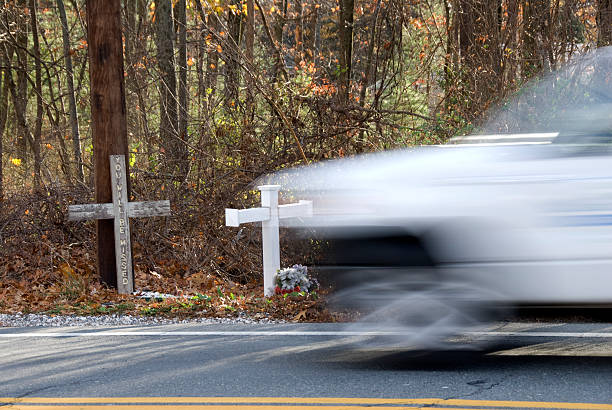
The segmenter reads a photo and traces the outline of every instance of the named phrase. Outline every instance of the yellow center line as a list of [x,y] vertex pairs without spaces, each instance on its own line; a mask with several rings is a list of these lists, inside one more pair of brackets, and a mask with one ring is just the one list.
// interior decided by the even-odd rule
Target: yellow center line
[[[397,410],[403,409],[452,410],[472,410],[485,409],[485,407],[471,407],[467,408],[451,407],[434,407],[410,406],[406,407],[392,406],[376,406],[366,405],[362,406],[346,405],[289,405],[285,404],[279,405],[250,405],[238,404],[234,405],[222,404],[200,405],[92,405],[26,405],[18,404],[6,406],[6,409],[17,410],[146,410],[208,410],[212,409],[235,410],[277,410],[281,409],[292,410],[361,410],[365,409],[384,410],[394,409]],[[497,408],[490,407],[486,407],[488,410]]]
[[[235,410],[277,410],[281,409],[292,410],[356,410],[371,409],[378,410],[401,409],[456,410],[478,410],[478,408],[436,407],[416,407],[412,406],[408,407],[370,406],[338,406],[314,405],[310,406],[306,405],[247,405],[200,405],[122,405],[89,405],[85,406],[77,405],[11,405],[6,407],[6,409],[17,410],[114,410],[185,410],[208,410],[212,409]],[[491,407],[486,408],[491,410]]]
[[[15,405],[10,405],[4,408],[14,410],[75,410],[79,409],[86,410],[178,410],[208,410],[212,409],[235,410],[277,410],[281,409],[292,410],[355,410],[372,409],[376,410],[403,409],[424,409],[424,407],[418,406],[402,407],[378,406],[322,405],[289,405],[285,404],[281,405],[229,405],[225,404],[197,405],[83,405],[26,405],[19,404]],[[435,407],[426,407],[426,409],[441,410],[476,410],[479,408]]]
[[486,409],[488,410],[497,409],[501,410],[508,409],[508,407],[490,407],[492,406],[463,408],[457,407],[423,407],[422,405],[416,406],[376,406],[366,405],[362,406],[346,405],[290,405],[284,404],[280,405],[252,405],[238,404],[234,405],[222,404],[200,405],[114,405],[76,405],[72,404],[68,405],[29,405],[18,404],[5,407],[6,409],[17,410],[170,410],[208,410],[212,409],[231,410],[277,410],[281,409],[290,410],[356,410],[371,409],[376,410],[403,409],[407,410],[416,409],[439,410],[473,410]]
[[170,404],[172,409],[187,409],[192,410],[214,406],[215,408],[240,409],[252,408],[257,409],[278,409],[289,404],[291,409],[305,409],[320,408],[331,409],[356,409],[366,407],[371,408],[392,408],[396,406],[407,406],[414,409],[420,406],[445,406],[439,408],[451,408],[459,410],[457,406],[476,408],[519,408],[542,409],[573,409],[612,410],[612,404],[520,401],[474,400],[460,399],[418,398],[412,399],[370,398],[298,397],[294,398],[290,397],[105,397],[35,398],[26,397],[22,398],[0,398],[0,404],[8,404],[7,409],[23,409],[27,410],[50,409],[85,409],[89,410],[108,409],[168,409]]

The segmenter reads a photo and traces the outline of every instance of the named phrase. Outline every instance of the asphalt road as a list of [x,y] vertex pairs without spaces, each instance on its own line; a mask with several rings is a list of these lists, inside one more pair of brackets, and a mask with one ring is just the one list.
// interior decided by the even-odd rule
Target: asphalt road
[[155,408],[170,403],[162,408],[314,408],[396,408],[589,408],[612,409],[612,323],[571,324],[510,323],[468,337],[490,339],[494,345],[483,352],[444,352],[425,355],[394,350],[366,349],[357,342],[365,336],[346,332],[339,324],[243,325],[180,325],[132,328],[0,328],[0,406],[23,409]]

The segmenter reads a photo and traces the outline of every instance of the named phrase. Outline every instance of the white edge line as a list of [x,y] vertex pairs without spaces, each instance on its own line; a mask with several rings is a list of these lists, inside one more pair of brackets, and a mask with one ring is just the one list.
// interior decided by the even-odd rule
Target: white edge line
[[[38,332],[0,333],[0,338],[16,338],[37,337],[46,338],[79,337],[126,336],[139,337],[168,336],[172,337],[181,336],[398,336],[410,334],[405,332],[365,331],[247,331],[102,331],[94,332]],[[553,337],[576,338],[612,338],[612,332],[501,332],[490,331],[488,332],[467,332],[462,335],[480,337]]]

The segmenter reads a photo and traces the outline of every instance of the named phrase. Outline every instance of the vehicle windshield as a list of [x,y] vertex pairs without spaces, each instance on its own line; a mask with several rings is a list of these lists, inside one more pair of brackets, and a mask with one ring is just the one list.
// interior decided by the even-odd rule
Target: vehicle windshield
[[551,143],[574,144],[612,144],[612,47],[605,47],[574,57],[564,68],[532,81],[499,107],[491,111],[488,122],[481,129],[481,134],[514,134],[559,132],[558,136]]

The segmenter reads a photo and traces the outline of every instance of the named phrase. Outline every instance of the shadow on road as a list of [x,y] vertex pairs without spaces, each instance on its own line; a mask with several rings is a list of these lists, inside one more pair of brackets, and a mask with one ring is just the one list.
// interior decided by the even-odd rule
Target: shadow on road
[[[327,356],[324,361],[363,370],[390,370],[435,371],[511,370],[518,369],[522,371],[532,368],[552,367],[557,368],[587,368],[591,371],[598,369],[607,372],[612,371],[612,351],[607,352],[608,356],[601,354],[585,354],[584,350],[573,356],[568,350],[560,354],[536,348],[541,344],[525,342],[505,341],[490,346],[483,350],[478,351],[462,350],[441,350],[437,351],[417,350],[409,351],[395,350],[351,349],[335,355]],[[580,347],[588,346],[589,342],[577,342]],[[612,342],[607,344],[612,348]]]

